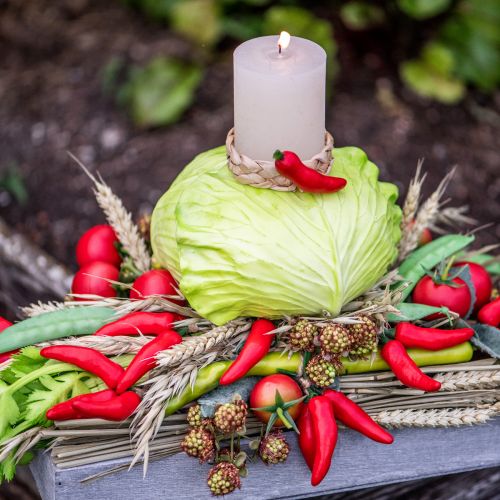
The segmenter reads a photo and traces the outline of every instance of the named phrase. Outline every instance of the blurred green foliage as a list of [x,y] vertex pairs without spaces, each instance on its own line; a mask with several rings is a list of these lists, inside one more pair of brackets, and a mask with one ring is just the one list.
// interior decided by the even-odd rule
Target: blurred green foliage
[[141,127],[153,127],[167,125],[176,122],[191,104],[194,98],[194,94],[201,80],[203,72],[199,65],[184,62],[173,58],[158,57],[150,61],[144,68],[132,68],[128,81],[120,90],[119,98],[128,108],[135,123]]
[[0,173],[0,190],[6,191],[10,196],[14,198],[19,205],[24,206],[28,200],[28,193],[25,182],[18,168],[15,164],[10,164],[4,172]]
[[[202,79],[203,67],[228,46],[223,43],[227,39],[241,41],[266,34],[277,34],[284,29],[295,35],[313,40],[324,48],[328,56],[328,88],[331,89],[333,79],[338,70],[337,43],[334,37],[333,22],[337,18],[343,26],[341,34],[343,39],[356,36],[351,32],[366,31],[365,40],[371,37],[377,44],[379,36],[389,36],[393,45],[399,48],[387,57],[397,57],[401,78],[405,84],[417,94],[448,104],[454,104],[466,96],[467,86],[474,86],[484,92],[492,92],[500,83],[500,0],[381,0],[374,2],[367,0],[324,0],[317,2],[298,0],[120,0],[126,4],[142,12],[150,18],[164,24],[193,44],[193,58],[197,63],[181,62],[166,58],[155,59],[143,68],[136,68],[129,73],[128,80],[120,93],[121,99],[128,107],[135,122],[141,126],[154,126],[170,124],[177,120],[192,102],[197,87]],[[103,75],[103,86],[107,88],[117,72],[122,70],[123,61],[111,61]],[[408,44],[408,34],[412,34],[412,41]]]

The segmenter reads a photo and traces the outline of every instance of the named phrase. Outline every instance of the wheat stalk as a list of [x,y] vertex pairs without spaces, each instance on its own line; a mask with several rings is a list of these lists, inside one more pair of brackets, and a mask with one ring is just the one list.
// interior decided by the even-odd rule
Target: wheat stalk
[[102,178],[98,179],[90,173],[86,167],[72,154],[68,153],[71,158],[79,165],[94,183],[94,194],[99,205],[104,212],[109,223],[113,228],[123,248],[129,255],[138,271],[142,273],[148,271],[151,266],[151,259],[145,241],[141,236],[138,227],[133,223],[131,214],[125,208],[120,198],[116,196],[108,185],[104,182]]
[[468,408],[419,410],[405,410],[383,411],[373,416],[374,420],[382,425],[395,428],[408,427],[455,427],[465,425],[483,424],[500,413],[498,408],[494,406],[489,406],[484,408]]
[[37,303],[33,303],[27,306],[21,308],[22,314],[26,317],[31,317],[46,313],[64,309],[67,307],[67,303],[61,302],[51,301],[46,303],[39,301]]
[[52,345],[67,345],[85,347],[95,349],[108,356],[116,356],[129,353],[130,354],[136,354],[145,344],[153,339],[153,337],[140,335],[136,337],[130,336],[104,336],[88,335],[90,336],[72,337],[36,344],[36,347],[42,348]]
[[41,427],[34,427],[0,444],[0,463],[7,459],[10,454],[15,450],[17,450],[13,458],[16,462],[21,459],[24,454],[42,438],[41,432],[43,428]]
[[407,195],[404,202],[402,212],[402,219],[401,226],[403,233],[409,231],[414,220],[418,209],[423,184],[426,178],[427,174],[425,173],[422,174],[423,159],[420,159],[417,164],[416,172],[409,185]]
[[[442,180],[435,191],[431,195],[421,206],[417,213],[412,215],[414,215],[413,222],[403,226],[403,234],[399,246],[399,261],[403,259],[417,247],[420,238],[424,229],[429,227],[436,223],[443,204],[447,201],[441,200],[457,168],[453,167]],[[411,212],[409,211],[407,216],[403,216],[403,219],[408,218]],[[420,187],[424,177],[419,179]]]
[[500,369],[492,371],[466,371],[456,372],[438,373],[434,378],[442,383],[441,390],[444,391],[470,390],[477,389],[489,389],[498,388],[500,385]]
[[429,225],[429,228],[435,232],[442,234],[447,232],[440,228],[440,224],[451,226],[455,225],[459,227],[466,225],[472,225],[477,224],[477,220],[467,215],[466,215],[470,207],[464,205],[459,207],[446,207],[440,210],[440,211],[437,215],[435,222]]

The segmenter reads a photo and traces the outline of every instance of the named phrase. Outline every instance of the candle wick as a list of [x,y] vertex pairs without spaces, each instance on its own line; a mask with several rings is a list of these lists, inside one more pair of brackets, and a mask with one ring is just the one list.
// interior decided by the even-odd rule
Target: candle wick
[[282,49],[281,44],[278,44],[278,49],[280,55],[282,53]]

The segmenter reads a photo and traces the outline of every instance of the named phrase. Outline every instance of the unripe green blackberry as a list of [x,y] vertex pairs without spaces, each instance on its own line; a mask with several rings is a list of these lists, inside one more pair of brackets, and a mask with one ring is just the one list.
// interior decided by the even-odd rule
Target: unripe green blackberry
[[218,496],[228,494],[232,492],[237,488],[241,488],[241,482],[239,470],[234,464],[226,462],[221,462],[210,469],[207,482],[209,487],[213,494]]
[[298,350],[307,351],[313,351],[315,346],[314,345],[314,339],[317,334],[318,330],[315,324],[310,322],[306,320],[299,320],[293,327],[290,332],[289,337],[289,342],[292,347]]
[[349,332],[345,326],[338,324],[329,324],[322,329],[319,336],[319,341],[323,352],[330,354],[338,354],[349,350],[351,344]]
[[239,431],[243,429],[245,425],[245,422],[248,411],[247,404],[242,400],[237,400],[231,403],[226,403],[221,405],[216,409],[213,420],[216,428],[223,433],[226,434]]
[[259,446],[259,455],[265,464],[275,464],[286,461],[290,450],[289,446],[282,432],[278,431],[270,434],[262,439]]
[[194,427],[199,427],[202,425],[202,421],[203,419],[201,413],[201,409],[200,405],[196,404],[196,405],[190,407],[187,414],[187,422],[189,426]]
[[316,355],[306,364],[306,373],[312,382],[319,387],[325,387],[330,386],[334,382],[336,374],[336,369],[334,364],[320,355]]
[[185,437],[181,444],[181,447],[184,452],[190,456],[199,458],[200,462],[205,462],[213,457],[215,450],[215,441],[213,435],[208,431],[199,427],[191,430]]
[[362,322],[356,324],[352,324],[347,327],[352,341],[352,345],[350,349],[350,354],[356,356],[366,356],[377,349],[378,341],[378,334],[379,328],[376,322],[367,316],[362,316],[358,319]]

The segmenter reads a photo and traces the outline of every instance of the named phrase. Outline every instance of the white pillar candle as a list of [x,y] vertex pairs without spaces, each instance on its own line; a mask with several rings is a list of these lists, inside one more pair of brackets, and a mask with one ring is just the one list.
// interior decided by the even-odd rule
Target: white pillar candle
[[305,161],[320,152],[324,145],[325,115],[326,52],[312,41],[292,36],[288,46],[279,51],[278,36],[267,36],[249,40],[238,47],[234,53],[234,111],[235,145],[237,150],[253,159],[272,161],[273,152],[277,149],[294,151]]

